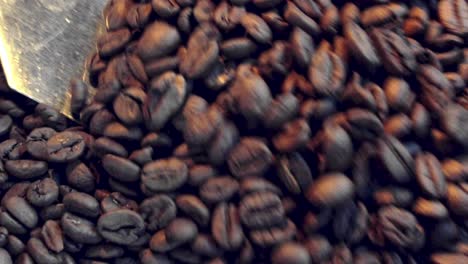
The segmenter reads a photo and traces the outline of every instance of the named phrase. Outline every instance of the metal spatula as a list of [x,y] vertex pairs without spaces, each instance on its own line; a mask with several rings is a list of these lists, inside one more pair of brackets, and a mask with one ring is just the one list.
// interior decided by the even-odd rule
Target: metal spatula
[[[70,111],[70,102],[71,96],[68,90],[69,82],[71,78],[79,77],[86,78],[83,73],[86,58],[94,48],[97,34],[103,29],[102,12],[107,1],[103,0],[0,0],[0,57],[8,83],[13,89],[39,102],[52,106],[67,116],[72,118]],[[91,96],[94,91],[90,91]]]

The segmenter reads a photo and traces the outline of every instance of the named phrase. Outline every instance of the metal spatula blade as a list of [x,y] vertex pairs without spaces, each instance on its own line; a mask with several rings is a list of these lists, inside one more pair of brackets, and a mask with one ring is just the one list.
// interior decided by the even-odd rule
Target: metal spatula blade
[[[0,57],[8,83],[12,88],[38,102],[46,104],[55,108],[72,119],[70,111],[70,103],[71,95],[68,89],[70,79],[74,77],[86,78],[83,71],[86,58],[95,47],[96,37],[103,29],[102,12],[107,1],[103,0],[0,0]],[[90,91],[91,96],[95,91]]]

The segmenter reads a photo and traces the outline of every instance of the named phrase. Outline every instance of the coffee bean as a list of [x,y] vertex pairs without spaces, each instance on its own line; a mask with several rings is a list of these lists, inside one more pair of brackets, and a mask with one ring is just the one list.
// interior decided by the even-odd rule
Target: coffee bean
[[86,217],[94,218],[98,216],[100,212],[99,208],[99,204],[97,200],[92,196],[85,193],[79,192],[71,192],[63,197],[63,203],[67,212],[71,212]]
[[114,243],[122,245],[130,245],[136,241],[143,234],[144,230],[144,221],[142,217],[137,213],[133,211],[126,209],[121,209],[109,212],[108,212],[100,216],[97,223],[97,229],[100,234],[106,239]]
[[250,55],[256,51],[257,47],[257,45],[251,40],[247,38],[235,38],[224,41],[221,45],[220,48],[221,52],[226,58],[231,59],[241,59],[249,57]]
[[263,175],[269,167],[273,161],[273,157],[271,152],[267,146],[260,139],[247,137],[242,139],[238,145],[233,148],[229,155],[228,160],[228,165],[231,173],[237,177],[242,177],[259,175]]
[[176,245],[180,245],[191,241],[195,238],[198,233],[198,229],[196,225],[191,221],[187,219],[183,218],[175,218],[165,229],[165,234],[167,239],[171,244]]
[[169,158],[171,159],[166,159],[154,161],[145,165],[142,170],[141,179],[143,185],[147,188],[152,191],[171,191],[176,189],[183,185],[186,181],[188,177],[188,169],[186,165],[178,159],[174,158]]
[[279,151],[285,153],[296,151],[301,149],[306,143],[309,139],[311,134],[311,130],[306,120],[302,119],[297,119],[285,124],[283,131],[278,134],[272,139],[274,147]]
[[357,24],[353,22],[350,22],[344,25],[344,34],[347,40],[350,45],[350,51],[354,58],[358,61],[361,66],[365,67],[365,69],[371,72],[380,66],[381,63],[376,51],[369,37],[365,31]]
[[207,180],[200,188],[200,197],[206,202],[212,204],[218,203],[224,201],[228,201],[237,193],[239,189],[239,185],[237,181],[231,177],[227,176],[223,176],[219,177],[215,177]]
[[36,262],[42,264],[49,263],[54,264],[58,264],[62,263],[62,259],[60,256],[49,251],[42,241],[36,238],[30,238],[27,244],[27,251],[34,260]]
[[301,245],[297,243],[291,242],[287,242],[280,245],[275,251],[272,255],[272,263],[279,264],[289,263],[300,264],[310,263],[310,258],[309,254],[305,248]]
[[257,192],[252,194],[245,196],[241,201],[239,208],[239,214],[240,218],[244,224],[248,227],[253,229],[258,228],[267,228],[284,222],[284,209],[281,203],[280,199],[276,194],[268,192]]
[[431,197],[436,198],[441,198],[445,197],[447,190],[445,180],[439,160],[432,154],[425,153],[418,155],[415,159],[415,170],[416,178],[423,192]]
[[143,34],[138,43],[137,50],[140,57],[145,61],[154,58],[160,58],[164,56],[169,55],[172,51],[176,49],[180,41],[180,35],[176,28],[171,26],[167,23],[158,21],[151,24],[147,26]]
[[16,178],[25,180],[35,178],[43,175],[47,172],[48,168],[48,164],[43,161],[29,160],[9,160],[4,163],[4,166],[9,175],[16,177]]
[[313,180],[311,171],[306,162],[300,154],[296,152],[294,152],[279,159],[277,165],[278,171],[278,175],[282,182],[286,187],[289,191],[295,194],[299,194],[307,189]]
[[0,251],[0,259],[1,263],[9,264],[13,264],[13,260],[12,260],[11,256],[5,249],[1,248]]
[[429,218],[438,219],[443,219],[447,217],[448,215],[448,211],[446,207],[441,203],[438,201],[429,200],[422,198],[418,198],[414,203],[413,207],[413,211],[415,214]]
[[450,211],[458,215],[465,216],[468,212],[466,205],[468,201],[468,190],[467,185],[462,183],[462,184],[458,186],[454,184],[448,184],[447,189],[447,204]]
[[[338,205],[353,197],[355,188],[352,182],[348,177],[343,174],[339,173],[332,173],[320,176],[314,183],[310,185],[307,191],[306,196],[310,203],[318,207],[333,207]],[[339,190],[338,192],[335,190]]]
[[152,231],[158,230],[167,226],[176,216],[177,209],[176,205],[173,200],[169,197],[165,195],[157,195],[150,198],[145,199],[140,205],[139,210],[140,214],[147,223],[148,224],[147,228]]
[[134,5],[128,10],[127,17],[126,17],[128,25],[132,27],[133,28],[142,28],[147,25],[148,22],[150,18],[150,16],[152,12],[152,6],[149,4],[138,4]]
[[220,203],[215,209],[213,213],[212,228],[211,228],[214,240],[224,249],[227,250],[233,250],[238,249],[241,245],[244,239],[241,224],[239,217],[239,213],[236,207],[232,204]]
[[293,1],[287,2],[286,8],[283,15],[284,19],[285,20],[292,25],[296,26],[300,28],[312,36],[316,36],[320,33],[320,29],[318,24],[308,15],[303,12]]
[[384,168],[388,171],[389,175],[394,181],[403,183],[411,181],[411,178],[413,174],[413,170],[414,160],[404,146],[396,139],[392,137],[386,137],[378,141],[378,156]]
[[102,240],[101,236],[96,229],[96,226],[90,221],[78,216],[72,214],[67,212],[62,216],[61,221],[61,226],[64,234],[69,237],[72,241],[77,243],[92,244],[97,244]]
[[85,149],[85,145],[83,137],[77,133],[65,131],[54,135],[47,141],[47,149],[49,157],[49,161],[56,162],[67,162],[75,160],[79,158],[84,153]]
[[292,239],[297,233],[296,227],[292,221],[288,220],[285,224],[265,229],[254,230],[250,232],[250,238],[257,246],[265,248],[272,247],[280,244]]
[[210,212],[204,203],[195,196],[191,195],[181,195],[176,198],[176,203],[178,208],[184,213],[197,223],[197,224],[201,226],[205,226],[209,223],[210,217]]
[[23,156],[26,151],[26,147],[24,143],[19,141],[15,139],[10,139],[4,141],[0,143],[0,155],[1,159],[5,159],[14,160],[19,159]]
[[336,54],[329,50],[323,49],[318,49],[313,56],[310,64],[308,73],[309,79],[314,87],[316,92],[320,95],[335,98],[340,96],[343,90],[344,86],[344,81],[346,77],[345,68],[343,62]]
[[26,196],[27,200],[33,205],[39,207],[45,207],[51,205],[57,201],[59,194],[59,188],[56,182],[49,178],[44,178],[44,179],[36,181],[30,184],[27,191]]
[[7,228],[10,233],[17,234],[23,234],[27,232],[27,229],[31,229],[35,227],[38,222],[38,218],[37,214],[35,210],[24,198],[18,197],[11,197],[5,201],[4,205],[5,209],[0,215],[0,220],[1,224]]
[[63,239],[63,234],[59,224],[55,221],[50,220],[46,221],[42,228],[41,233],[42,238],[49,249],[57,253],[61,252],[64,248]]

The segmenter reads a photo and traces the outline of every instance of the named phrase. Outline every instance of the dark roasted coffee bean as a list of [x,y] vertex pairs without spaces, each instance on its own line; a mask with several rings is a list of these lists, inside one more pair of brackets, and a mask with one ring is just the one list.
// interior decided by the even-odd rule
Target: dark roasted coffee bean
[[65,131],[54,135],[47,141],[47,148],[49,159],[49,161],[56,162],[67,162],[75,160],[82,156],[85,150],[85,143],[83,138],[80,134],[72,132]]
[[296,264],[303,264],[310,263],[311,261],[309,254],[307,250],[303,245],[293,242],[287,242],[280,245],[272,254],[272,263],[277,264],[283,264],[287,263]]
[[64,234],[68,237],[74,242],[76,243],[91,244],[95,244],[99,243],[102,239],[101,235],[98,232],[94,223],[86,219],[72,214],[67,212],[62,216],[61,221],[61,226]]
[[217,172],[215,168],[209,165],[193,165],[189,170],[188,183],[193,186],[199,186],[201,185],[209,179],[217,175]]
[[98,40],[98,45],[99,55],[104,58],[107,58],[115,55],[123,50],[126,44],[130,41],[131,35],[130,30],[123,28],[118,30],[108,33],[102,36]]
[[176,217],[177,208],[175,203],[169,196],[163,195],[157,195],[150,198],[143,200],[139,207],[139,211],[141,215],[148,225],[147,228],[152,231],[155,231],[165,227]]
[[136,88],[130,88],[123,91],[116,97],[113,103],[113,108],[116,115],[122,122],[129,126],[136,125],[142,122],[143,120],[142,106],[146,100],[146,95],[142,89]]
[[293,55],[295,61],[300,67],[305,68],[309,66],[312,55],[314,52],[314,45],[312,37],[307,33],[299,27],[295,27],[290,36],[290,41]]
[[310,64],[309,69],[308,75],[311,82],[314,87],[316,93],[323,96],[332,97],[336,98],[340,96],[344,88],[344,83],[346,76],[345,67],[343,61],[333,52],[329,50],[323,49],[318,49],[313,56]]
[[59,192],[59,188],[56,182],[50,178],[43,178],[45,179],[35,181],[29,185],[26,195],[27,200],[33,205],[39,207],[45,207],[51,205],[58,200]]
[[48,168],[48,164],[46,162],[33,160],[9,160],[4,163],[4,166],[8,174],[19,179],[25,180],[35,178],[43,175],[47,172]]
[[360,141],[365,140],[373,140],[379,136],[385,131],[383,125],[377,116],[373,113],[369,111],[359,108],[352,108],[346,112],[346,119],[342,125],[352,138]]
[[311,134],[311,130],[306,120],[304,119],[297,119],[285,124],[282,132],[273,137],[272,141],[275,148],[279,151],[285,153],[293,152],[294,151],[299,150],[304,147],[307,142],[310,138]]
[[291,193],[298,194],[307,190],[308,186],[313,182],[312,174],[309,167],[306,162],[300,154],[296,152],[289,154],[282,157],[277,161],[277,165],[278,175],[280,179],[285,186]]
[[242,18],[245,14],[245,8],[242,6],[230,5],[227,1],[223,1],[215,8],[213,15],[213,19],[217,26],[221,29],[227,31],[234,29],[240,22]]
[[26,246],[24,242],[20,239],[17,237],[13,235],[9,235],[8,238],[8,243],[6,249],[14,256],[19,254],[25,250]]
[[258,61],[258,66],[260,73],[264,76],[268,78],[272,78],[276,74],[284,75],[288,74],[291,67],[293,61],[293,57],[289,51],[291,47],[289,43],[284,41],[274,41],[272,48],[264,52],[259,56]]
[[13,261],[11,256],[9,252],[2,248],[0,250],[0,262],[6,264],[13,264]]
[[456,0],[445,0],[440,2],[438,5],[438,12],[439,18],[443,26],[449,31],[455,34],[462,36],[466,36],[468,33],[468,17],[466,14],[468,11],[468,5],[466,1]]
[[209,24],[208,29],[206,29],[201,26],[194,31],[189,39],[187,49],[191,51],[182,57],[179,67],[179,70],[185,77],[194,79],[206,76],[212,66],[214,66],[217,60],[219,53],[219,46],[216,38],[210,38],[212,33],[213,34],[217,35],[217,29],[215,29],[213,25]]
[[251,194],[258,192],[270,192],[279,195],[281,195],[281,191],[277,186],[270,182],[262,178],[256,177],[250,177],[243,179],[240,186],[240,194],[242,197],[246,195]]
[[26,151],[26,145],[22,142],[19,141],[15,139],[9,139],[0,143],[0,158],[3,160],[16,160],[21,158]]
[[167,72],[157,78],[151,81],[148,97],[143,113],[147,128],[151,130],[160,130],[172,116],[181,108],[187,93],[187,84],[183,76],[175,74],[174,72]]
[[55,204],[44,208],[40,211],[40,215],[42,219],[46,221],[49,220],[56,220],[60,219],[65,212],[65,209],[63,204],[59,203],[60,204]]
[[410,181],[413,174],[413,167],[414,161],[407,149],[395,138],[388,136],[378,141],[377,145],[378,151],[378,156],[380,161],[382,165],[388,172],[391,179],[397,182],[401,183],[405,183]]
[[279,95],[272,103],[271,102],[270,111],[266,111],[263,121],[265,126],[270,129],[276,129],[281,128],[284,124],[298,113],[299,109],[299,101],[295,95],[289,93]]
[[41,230],[41,235],[44,242],[49,249],[57,253],[61,252],[64,248],[63,239],[63,234],[59,224],[55,221],[49,220],[44,223],[44,225]]
[[129,9],[126,17],[128,25],[132,27],[133,28],[141,28],[147,25],[148,22],[153,9],[151,5],[149,4],[133,4]]
[[175,218],[165,229],[165,233],[167,241],[173,245],[180,245],[192,241],[196,237],[198,233],[198,229],[196,225],[191,221],[187,219],[183,218]]
[[[353,150],[353,146],[351,138],[345,130],[339,126],[326,126],[312,141],[309,147],[313,147],[318,153],[319,163],[319,169],[322,171],[345,171],[350,165],[352,160]],[[318,148],[315,149],[316,144]]]
[[172,263],[167,256],[166,256],[162,254],[157,254],[153,253],[150,249],[145,249],[139,253],[140,260],[142,264],[154,264],[158,263],[163,264],[168,264]]
[[46,246],[42,241],[37,238],[30,238],[27,244],[27,251],[32,258],[33,258],[36,263],[41,264],[47,264],[45,263],[54,264],[59,264],[63,263],[62,258],[58,255],[49,251]]
[[468,215],[467,205],[468,201],[468,185],[465,183],[461,183],[460,185],[450,184],[448,184],[447,189],[447,204],[450,211],[455,214],[458,215],[465,217]]
[[312,36],[317,36],[320,32],[320,28],[318,24],[310,17],[306,14],[292,1],[288,1],[283,16],[286,21],[290,24],[296,26],[300,28]]
[[407,42],[400,36],[396,33],[388,29],[377,29],[373,28],[370,32],[370,35],[373,41],[381,60],[382,60],[384,67],[388,73],[399,76],[407,76],[415,70],[417,65],[416,60]]
[[31,229],[35,227],[38,222],[38,218],[37,214],[35,210],[24,198],[18,197],[11,197],[5,201],[4,206],[4,210],[0,214],[0,222],[3,226],[7,228],[10,233],[15,234],[23,234],[27,232],[27,229]]
[[26,141],[26,145],[28,153],[37,159],[46,160],[48,159],[47,142],[52,136],[56,134],[56,132],[53,128],[44,127],[38,128],[33,130],[28,136]]
[[139,127],[127,127],[122,124],[118,122],[112,122],[105,127],[103,134],[105,136],[115,140],[132,141],[139,141],[143,137],[143,133],[141,128]]
[[66,172],[67,182],[74,188],[78,190],[86,192],[90,192],[95,189],[97,179],[96,178],[91,171],[86,165],[85,163],[79,162],[73,162],[67,166]]
[[176,199],[177,208],[193,220],[200,226],[207,226],[210,220],[210,211],[206,206],[200,199],[195,196],[191,195],[179,195]]
[[433,200],[429,200],[422,198],[418,198],[414,203],[412,211],[417,215],[432,219],[443,219],[447,217],[448,215],[448,211],[447,209],[441,202]]
[[420,187],[425,194],[433,198],[439,199],[445,197],[447,190],[446,184],[441,165],[439,161],[434,155],[427,153],[423,153],[416,156],[414,165],[415,167],[415,175]]
[[175,50],[180,42],[180,35],[176,28],[166,23],[161,21],[157,21],[148,26],[145,30],[143,34],[138,43],[137,51],[140,57],[145,61],[155,58],[160,58],[168,55]]
[[333,173],[320,176],[314,183],[310,185],[306,193],[307,200],[315,206],[325,208],[329,207],[333,207],[343,203],[353,197],[355,189],[353,182],[349,178],[343,174],[339,173]]
[[248,176],[263,175],[273,162],[273,156],[266,144],[259,139],[247,137],[242,139],[238,145],[230,152],[228,159],[228,165],[231,172],[235,176],[240,178]]
[[260,247],[266,248],[273,247],[280,244],[290,240],[296,235],[297,231],[295,224],[291,220],[287,220],[285,224],[265,229],[259,229],[250,231],[250,237],[251,241]]
[[276,194],[269,192],[258,192],[245,196],[241,201],[239,207],[239,214],[240,218],[244,224],[248,227],[252,229],[265,228],[271,227],[285,222],[285,213],[280,198]]
[[351,22],[344,25],[344,34],[350,46],[350,51],[354,58],[358,61],[361,66],[365,67],[365,69],[371,72],[375,71],[376,68],[380,66],[380,60],[374,47],[371,42],[369,37],[366,32],[355,23]]
[[194,115],[185,122],[185,128],[183,133],[185,142],[190,146],[201,146],[207,144],[211,139],[214,135],[216,131],[223,121],[223,116],[221,112],[215,107],[209,109],[204,113]]
[[1,115],[0,118],[0,128],[1,126],[0,132],[0,136],[2,136],[8,133],[10,130],[13,124],[13,121],[9,115]]
[[110,154],[108,154],[103,157],[102,162],[103,167],[111,176],[120,181],[127,182],[133,182],[138,180],[140,176],[140,169],[138,165],[131,161],[127,159]]
[[100,244],[102,245],[93,246],[87,249],[85,255],[85,256],[90,258],[109,259],[116,259],[114,258],[122,257],[125,252],[123,248],[115,245],[109,244]]
[[144,233],[145,229],[144,221],[142,217],[137,213],[133,211],[126,209],[120,209],[118,210],[112,211],[104,214],[99,217],[97,224],[97,229],[100,234],[106,239],[114,243],[122,245],[130,245],[136,241]]
[[211,204],[215,204],[224,201],[228,201],[238,192],[239,188],[239,184],[234,178],[227,176],[222,176],[220,177],[215,177],[207,180],[204,184],[200,186],[200,196],[202,200],[206,202]]
[[99,208],[99,204],[97,200],[92,196],[88,194],[80,192],[71,192],[64,196],[63,201],[64,206],[66,211],[87,217],[94,218],[98,216],[100,212]]
[[452,103],[448,107],[444,109],[441,118],[441,124],[445,132],[455,141],[465,147],[468,146],[468,133],[466,127],[468,124],[466,121],[468,117],[468,109],[464,108],[458,104]]
[[187,165],[180,160],[175,158],[169,158],[171,159],[166,159],[154,161],[145,165],[142,171],[141,180],[143,185],[150,190],[155,192],[162,191],[172,191],[178,188],[184,184],[187,180],[188,176],[188,170]]
[[177,2],[178,1],[172,0],[165,0],[157,1],[155,0],[151,2],[154,10],[157,15],[163,18],[168,18],[174,16],[180,11],[180,7]]
[[240,23],[245,29],[250,36],[260,43],[270,43],[272,39],[272,34],[271,30],[266,22],[260,17],[252,13],[247,13],[241,18]]
[[377,244],[383,244],[381,245],[391,244],[397,247],[402,248],[417,250],[422,247],[425,241],[425,236],[424,229],[419,224],[416,218],[409,212],[393,206],[384,207],[379,210],[374,220],[375,222],[374,229],[369,231],[369,236],[372,241]]
[[315,235],[308,238],[305,243],[305,246],[310,256],[312,263],[319,263],[323,261],[329,257],[331,255],[332,251],[332,247],[329,242],[328,239],[322,236],[318,235]]
[[257,50],[257,45],[251,40],[247,38],[233,38],[222,42],[220,48],[221,52],[226,58],[231,59],[241,59],[249,57],[249,56]]
[[225,250],[234,250],[238,249],[241,245],[243,241],[244,237],[242,230],[241,223],[239,217],[239,213],[234,204],[221,203],[214,209],[213,214],[212,225],[211,229],[213,237],[218,244]]
[[333,219],[333,229],[335,237],[339,240],[347,243],[348,244],[354,244],[360,242],[364,237],[368,228],[368,224],[369,218],[368,212],[364,204],[360,203],[348,202],[342,206],[337,209],[337,215]]

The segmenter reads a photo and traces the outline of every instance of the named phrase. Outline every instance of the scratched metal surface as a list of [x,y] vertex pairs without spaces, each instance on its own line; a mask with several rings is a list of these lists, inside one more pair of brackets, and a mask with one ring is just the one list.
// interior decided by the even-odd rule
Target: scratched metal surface
[[[54,107],[69,117],[72,117],[69,107],[71,96],[68,90],[69,81],[73,77],[87,78],[83,71],[86,59],[95,47],[96,36],[103,30],[102,13],[107,0],[0,0],[0,56],[8,83],[15,90],[37,101]],[[95,90],[91,89],[90,94],[94,94]]]

